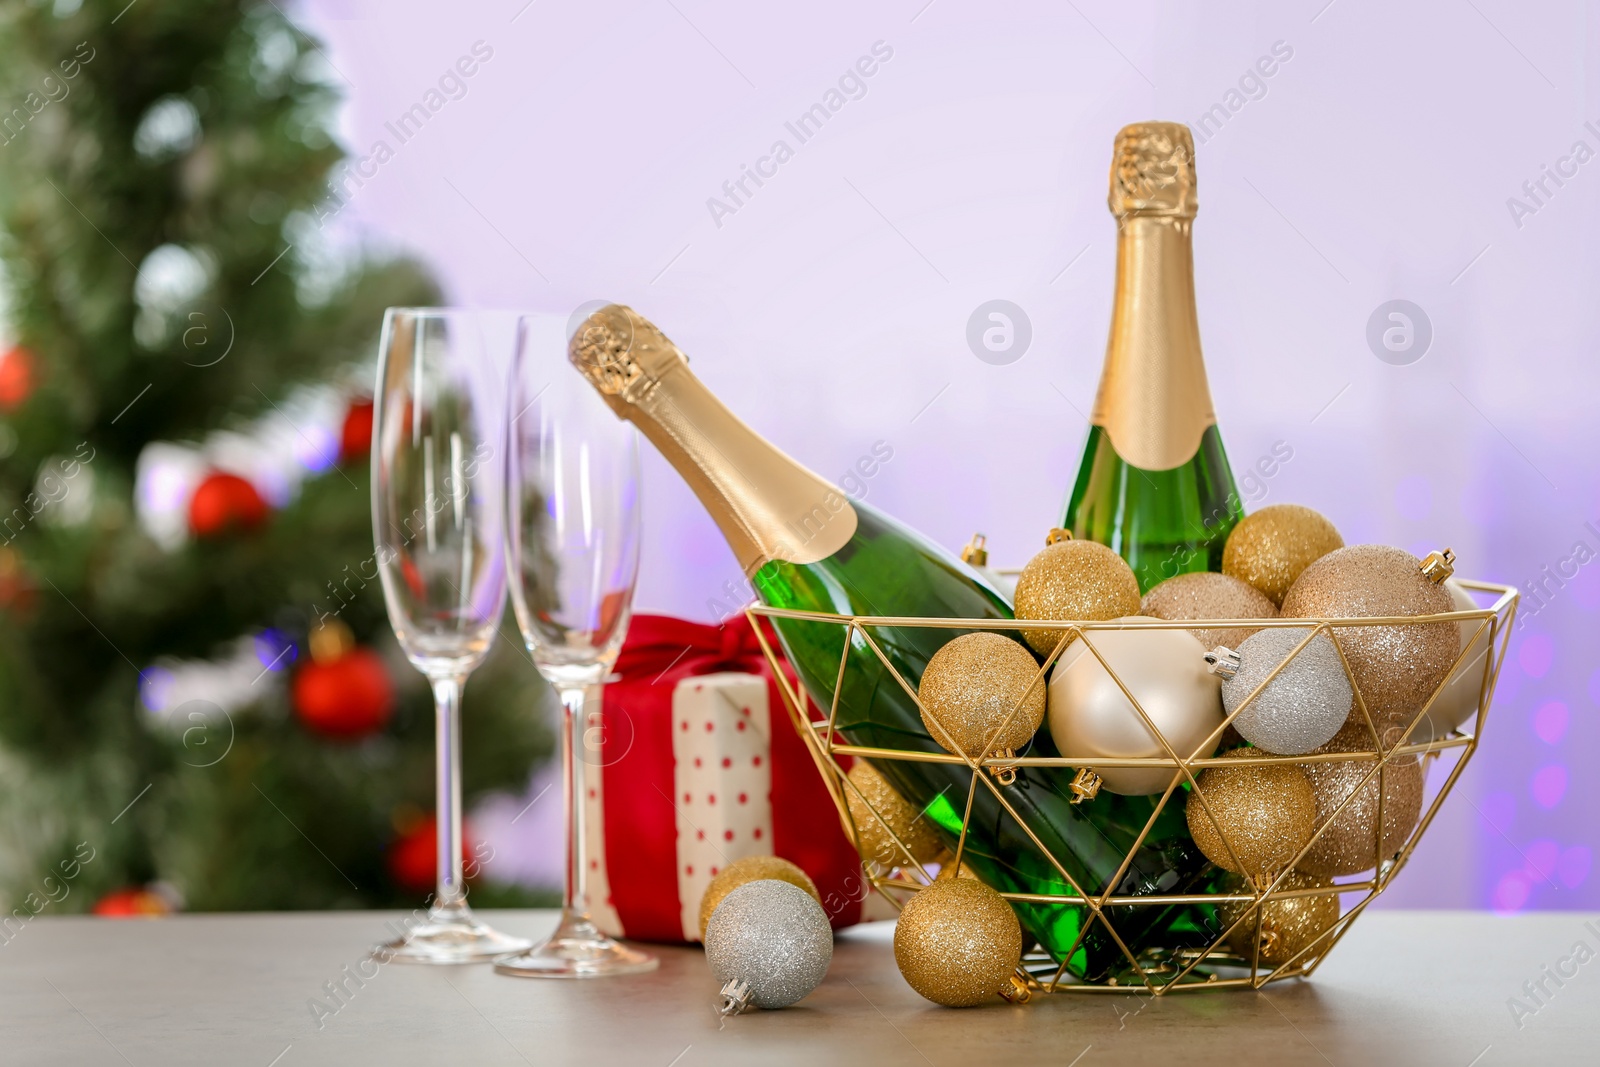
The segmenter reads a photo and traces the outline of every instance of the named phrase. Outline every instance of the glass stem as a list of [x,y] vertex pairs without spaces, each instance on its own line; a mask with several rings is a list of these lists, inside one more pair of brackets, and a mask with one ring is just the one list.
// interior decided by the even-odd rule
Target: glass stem
[[585,800],[585,738],[590,726],[587,707],[588,688],[584,686],[561,687],[560,696],[564,710],[562,721],[562,760],[567,842],[564,910],[567,918],[588,919],[587,867]]
[[466,892],[462,854],[460,711],[465,675],[434,677],[432,684],[436,705],[436,770],[437,890],[432,911],[466,911]]

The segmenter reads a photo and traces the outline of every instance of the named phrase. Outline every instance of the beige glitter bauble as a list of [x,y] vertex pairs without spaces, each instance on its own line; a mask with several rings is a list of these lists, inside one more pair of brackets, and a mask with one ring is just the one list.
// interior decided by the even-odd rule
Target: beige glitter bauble
[[[1490,649],[1490,629],[1485,619],[1471,619],[1458,623],[1462,645],[1467,651],[1460,665],[1450,676],[1410,738],[1414,742],[1426,742],[1442,738],[1472,719],[1476,714],[1484,681],[1486,662]],[[1478,610],[1479,605],[1465,589],[1451,580],[1445,583],[1456,611]]]
[[812,879],[800,868],[790,861],[772,856],[750,856],[735,861],[724,868],[712,879],[702,896],[699,909],[699,929],[703,940],[712,914],[725,897],[735,889],[749,882],[763,879],[784,881],[803,889],[820,904],[820,896]]
[[[1017,581],[1014,603],[1017,620],[1078,621],[1106,620],[1139,614],[1140,593],[1137,579],[1125,561],[1111,549],[1095,542],[1068,539],[1050,544],[1027,563]],[[1035,630],[1022,633],[1028,644],[1043,655],[1048,655],[1065,635],[1063,630]]]
[[[1358,874],[1375,868],[1380,858],[1388,858],[1398,852],[1418,822],[1423,799],[1424,769],[1416,755],[1390,762],[1383,772],[1383,842],[1379,852],[1376,833],[1380,790],[1377,776],[1357,793],[1355,788],[1373,770],[1373,760],[1324,761],[1300,764],[1311,784],[1317,807],[1317,826],[1321,826],[1349,795],[1356,793],[1349,806],[1339,813],[1297,867],[1308,874],[1323,877]],[[1374,752],[1374,738],[1365,725],[1349,724],[1316,752]]]
[[[1275,876],[1288,866],[1313,835],[1317,808],[1314,795],[1306,774],[1297,765],[1247,762],[1236,765],[1208,767],[1197,779],[1197,791],[1191,792],[1186,805],[1187,826],[1197,846],[1208,859],[1223,868],[1248,877]],[[1244,749],[1233,754],[1253,760],[1260,750]]]
[[[1339,549],[1319,559],[1304,571],[1283,601],[1281,616],[1297,618],[1352,618],[1426,615],[1453,611],[1450,592],[1423,574],[1420,560],[1402,549],[1378,545],[1360,545]],[[1445,679],[1460,650],[1460,628],[1453,622],[1424,624],[1344,627],[1333,629],[1362,699],[1380,729],[1409,721]],[[1360,706],[1352,708],[1351,722],[1361,720]]]
[[1038,729],[1045,712],[1045,685],[1034,657],[1022,645],[998,633],[975,632],[960,635],[943,646],[930,660],[922,676],[918,692],[923,722],[932,738],[949,752],[977,758],[999,750],[1023,750]]
[[1343,540],[1334,525],[1317,511],[1300,505],[1280,504],[1265,507],[1241,520],[1232,530],[1224,547],[1222,573],[1241,579],[1259,590],[1275,604],[1281,605],[1288,591],[1303,571],[1312,563],[1328,553],[1343,547]]
[[[1047,715],[1052,739],[1062,756],[1072,758],[1166,758],[1167,751],[1123,691],[1127,689],[1179,758],[1206,757],[1215,749],[1198,750],[1223,721],[1219,679],[1207,669],[1204,647],[1188,632],[1133,625],[1120,630],[1097,630],[1067,649],[1055,666],[1049,686]],[[1163,792],[1179,772],[1176,767],[1105,767],[1089,764],[1108,791],[1128,796]]]
[[[1196,572],[1177,575],[1162,582],[1146,593],[1142,601],[1141,614],[1171,621],[1206,619],[1268,619],[1277,617],[1278,609],[1275,603],[1254,587],[1241,579],[1213,572]],[[1235,650],[1260,628],[1206,628],[1189,630],[1208,651],[1220,645]]]
[[937,881],[916,893],[902,910],[895,928],[894,953],[900,972],[915,991],[932,1002],[953,1008],[978,1005],[1008,987],[1022,955],[1022,933],[1014,911],[1001,895],[980,881],[963,877]]
[[918,865],[933,861],[944,848],[933,824],[926,814],[904,800],[882,775],[863,759],[857,759],[847,776],[856,789],[845,784],[844,792],[851,816],[856,828],[863,857],[887,868],[906,866],[905,856],[893,838],[897,835]]
[[[1301,957],[1301,952],[1335,924],[1341,912],[1337,894],[1330,894],[1272,898],[1264,905],[1258,930],[1255,903],[1222,902],[1217,905],[1219,918],[1225,929],[1247,912],[1248,916],[1227,936],[1227,945],[1247,961],[1257,957],[1263,965],[1277,966],[1299,957],[1296,963],[1304,963],[1327,948],[1328,938],[1311,952]],[[1296,870],[1289,873],[1278,886],[1278,891],[1323,888],[1330,884]]]

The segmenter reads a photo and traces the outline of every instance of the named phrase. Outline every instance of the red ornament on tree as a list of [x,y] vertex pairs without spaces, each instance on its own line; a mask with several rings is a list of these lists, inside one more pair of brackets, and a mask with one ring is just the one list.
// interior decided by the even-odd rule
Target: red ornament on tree
[[0,353],[0,409],[8,413],[20,406],[31,395],[36,379],[36,360],[30,351],[20,346],[14,346]]
[[[424,892],[434,890],[437,885],[437,825],[435,816],[430,814],[414,822],[391,843],[388,858],[389,872],[398,885],[409,891]],[[462,844],[462,860],[468,871],[473,872],[473,858],[469,844],[469,834],[463,825]]]
[[218,471],[207,475],[196,488],[190,500],[189,511],[189,528],[196,537],[207,538],[214,537],[236,530],[249,530],[260,526],[268,518],[268,507],[255,486],[247,480],[234,474]]
[[374,420],[374,402],[369,398],[354,400],[349,406],[342,425],[340,462],[347,464],[363,459],[369,454]]
[[360,740],[385,728],[393,712],[394,698],[393,684],[380,657],[369,649],[357,648],[347,627],[335,619],[316,626],[310,637],[312,661],[297,671],[291,693],[296,716],[307,729],[326,738],[344,741]]

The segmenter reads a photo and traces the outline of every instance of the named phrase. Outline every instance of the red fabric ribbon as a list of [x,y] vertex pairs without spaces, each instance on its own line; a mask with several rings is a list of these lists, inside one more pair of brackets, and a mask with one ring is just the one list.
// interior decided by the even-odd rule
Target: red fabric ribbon
[[[605,844],[612,903],[628,937],[646,940],[683,941],[682,902],[678,897],[671,696],[684,678],[730,670],[767,678],[771,745],[773,854],[796,863],[812,877],[835,929],[859,921],[864,888],[859,859],[841,828],[835,806],[805,744],[793,726],[775,678],[749,620],[742,613],[718,627],[663,616],[636,615],[604,695],[602,752],[605,795]],[[763,631],[776,649],[776,636],[764,619]],[[792,669],[784,673],[794,685]]]

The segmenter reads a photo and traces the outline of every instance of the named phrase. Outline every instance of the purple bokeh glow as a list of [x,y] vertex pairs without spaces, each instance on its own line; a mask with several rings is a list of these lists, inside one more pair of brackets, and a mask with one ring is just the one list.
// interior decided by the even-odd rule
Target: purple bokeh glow
[[[1455,548],[1460,575],[1523,585],[1526,596],[1479,752],[1381,906],[1600,908],[1589,861],[1599,841],[1600,776],[1583,773],[1600,733],[1600,450],[1597,285],[1600,170],[1589,168],[1530,202],[1524,189],[1600,120],[1600,20],[1578,5],[1527,18],[1503,0],[1472,8],[1436,0],[1403,5],[1079,3],[753,5],[714,0],[661,4],[304,0],[347,95],[340,135],[364,157],[381,140],[394,152],[351,189],[337,225],[425,258],[458,304],[571,309],[598,296],[633,303],[694,356],[696,372],[753,426],[815,470],[837,477],[880,440],[894,455],[866,485],[866,499],[952,548],[983,529],[997,566],[1021,565],[1055,521],[1082,447],[1107,335],[1115,232],[1105,204],[1111,138],[1128,121],[1215,117],[1198,145],[1201,211],[1195,229],[1197,296],[1213,397],[1230,456],[1240,472],[1284,441],[1294,452],[1250,503],[1300,502],[1327,513],[1351,542]],[[739,569],[683,482],[646,450],[640,609],[704,618]],[[731,202],[725,189],[879,40],[894,56],[772,175]],[[1032,323],[1031,347],[1007,366],[976,359],[964,331],[977,306],[1000,297],[1020,305]],[[1393,299],[1413,301],[1431,323],[1431,346],[1410,364],[1379,360],[1367,341],[1368,318]],[[401,143],[390,128],[479,40],[492,50],[460,94]],[[1258,92],[1229,98],[1243,72],[1279,43],[1292,52]],[[521,847],[559,856],[551,824],[523,820]]]

